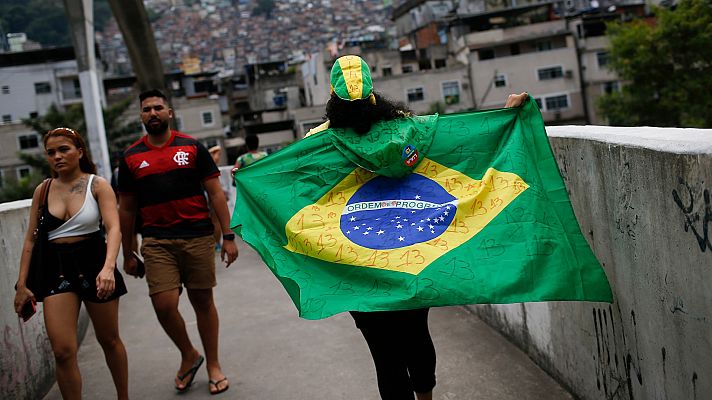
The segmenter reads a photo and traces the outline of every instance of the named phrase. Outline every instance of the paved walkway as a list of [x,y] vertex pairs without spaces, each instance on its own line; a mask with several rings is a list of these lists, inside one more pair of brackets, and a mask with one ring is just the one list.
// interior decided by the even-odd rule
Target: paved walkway
[[[240,258],[230,269],[219,267],[216,300],[221,322],[221,360],[224,371],[231,381],[231,389],[218,397],[208,395],[207,371],[202,367],[190,392],[178,396],[173,388],[173,377],[179,365],[179,355],[153,315],[144,280],[127,279],[129,294],[122,298],[120,315],[121,333],[128,352],[130,373],[130,393],[132,399],[206,399],[287,400],[378,399],[374,370],[367,346],[349,315],[345,313],[320,321],[301,320],[285,291],[251,248],[240,241]],[[459,306],[431,310],[430,325],[437,352],[437,385],[434,392],[434,400],[573,399],[570,395],[540,369],[522,352],[477,318]],[[79,363],[83,378],[83,394],[85,399],[98,400],[115,398],[113,384],[91,326],[79,350]],[[181,299],[181,310],[195,344],[201,350],[194,315],[184,294]],[[44,400],[61,400],[56,384]]]

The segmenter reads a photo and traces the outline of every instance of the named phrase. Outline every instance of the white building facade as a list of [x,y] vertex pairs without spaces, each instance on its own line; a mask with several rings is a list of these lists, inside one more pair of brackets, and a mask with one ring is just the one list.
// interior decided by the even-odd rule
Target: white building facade
[[[59,48],[18,53],[10,53],[0,54],[0,123],[7,124],[20,122],[25,119],[44,115],[53,104],[60,109],[73,104],[81,104],[82,100],[77,67],[72,48]],[[102,105],[106,103],[104,92],[100,90]],[[101,80],[101,71],[97,71]]]

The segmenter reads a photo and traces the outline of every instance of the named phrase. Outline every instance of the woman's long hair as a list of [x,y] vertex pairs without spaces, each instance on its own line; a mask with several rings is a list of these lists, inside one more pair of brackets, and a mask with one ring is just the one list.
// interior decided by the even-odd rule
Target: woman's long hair
[[331,128],[351,128],[357,133],[363,135],[370,131],[372,125],[377,122],[382,121],[386,121],[413,115],[412,113],[404,104],[391,101],[374,92],[375,100],[376,104],[372,104],[368,98],[364,99],[350,101],[341,99],[333,93],[326,106],[326,118],[329,120]]
[[[83,155],[79,161],[80,170],[85,173],[96,174],[96,167],[91,159],[84,140],[78,132],[73,129],[64,127],[60,127],[51,130],[46,133],[43,138],[43,143],[46,149],[48,139],[52,137],[64,137],[70,139],[77,149],[82,149]],[[56,178],[58,175],[55,170],[51,170],[52,177]]]

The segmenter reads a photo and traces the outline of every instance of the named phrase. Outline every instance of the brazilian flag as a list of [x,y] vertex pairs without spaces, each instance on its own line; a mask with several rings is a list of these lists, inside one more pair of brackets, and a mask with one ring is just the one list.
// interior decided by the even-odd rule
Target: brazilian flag
[[612,302],[612,294],[604,272],[581,233],[547,139],[541,115],[533,99],[520,107],[438,116],[418,116],[377,123],[367,135],[359,135],[348,129],[327,129],[302,140],[235,173],[237,197],[231,225],[236,232],[257,251],[287,291],[304,319],[321,319],[348,310],[369,311],[396,310],[448,305],[566,300]]

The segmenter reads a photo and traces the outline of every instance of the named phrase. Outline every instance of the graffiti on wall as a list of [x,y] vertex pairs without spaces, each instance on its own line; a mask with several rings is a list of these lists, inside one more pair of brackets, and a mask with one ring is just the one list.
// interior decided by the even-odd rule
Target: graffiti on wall
[[701,187],[695,187],[690,185],[685,179],[678,177],[678,187],[679,191],[673,188],[672,195],[675,203],[683,213],[684,217],[684,228],[685,232],[692,232],[702,253],[709,249],[712,253],[712,244],[710,241],[709,226],[712,221],[712,206],[710,200],[710,191],[706,188],[702,189],[702,201],[696,199],[695,193],[700,193]]
[[618,327],[610,304],[607,308],[593,308],[593,315],[596,337],[596,352],[594,356],[596,363],[596,380],[597,388],[604,393],[606,399],[634,399],[633,392],[633,386],[636,381],[638,386],[643,386],[640,352],[638,348],[638,335],[635,311],[631,309],[630,318],[630,325],[632,332],[632,337],[628,336],[624,330],[623,317],[619,309],[617,313],[619,322]]

